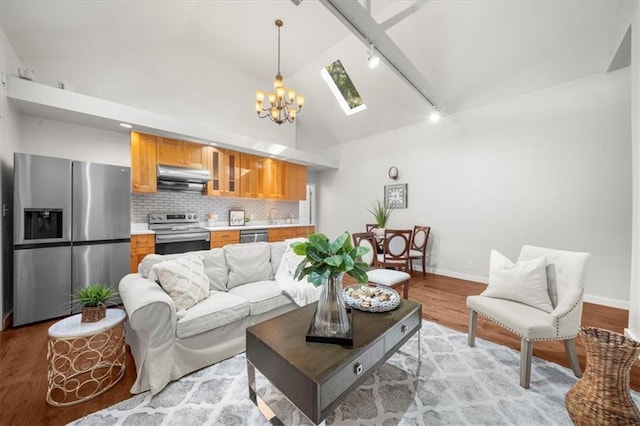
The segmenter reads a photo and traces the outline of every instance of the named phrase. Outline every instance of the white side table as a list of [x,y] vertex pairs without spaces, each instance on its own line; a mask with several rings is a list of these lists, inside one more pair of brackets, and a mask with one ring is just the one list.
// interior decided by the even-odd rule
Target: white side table
[[47,403],[53,406],[68,406],[83,402],[106,391],[124,376],[126,355],[124,322],[127,315],[122,309],[107,309],[105,318],[99,321],[90,323],[81,323],[81,314],[74,315],[57,322],[49,328],[48,355],[49,366],[48,375]]

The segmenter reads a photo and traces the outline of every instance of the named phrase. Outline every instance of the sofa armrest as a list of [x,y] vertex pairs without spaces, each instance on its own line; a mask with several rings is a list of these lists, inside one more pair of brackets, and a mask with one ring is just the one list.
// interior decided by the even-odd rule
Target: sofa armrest
[[174,343],[175,341],[177,321],[175,304],[166,292],[156,283],[144,278],[139,274],[128,274],[120,281],[119,290],[128,319],[128,326],[132,332],[126,335],[136,364],[137,374],[136,381],[131,390],[132,394],[148,390],[153,394],[157,393],[172,380]]
[[[167,293],[156,283],[143,277],[137,274],[129,274],[122,278],[119,284],[119,292],[132,329],[158,329],[163,332],[172,331],[170,335],[172,339],[175,337],[175,331],[177,319],[175,303]],[[155,315],[147,315],[151,312],[155,312]]]

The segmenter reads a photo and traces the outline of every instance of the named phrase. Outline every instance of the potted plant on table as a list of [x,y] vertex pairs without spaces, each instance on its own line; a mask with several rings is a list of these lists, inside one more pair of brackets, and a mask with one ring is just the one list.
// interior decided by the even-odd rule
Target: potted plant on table
[[101,284],[92,284],[89,286],[78,289],[74,294],[74,301],[82,305],[83,306],[82,313],[81,322],[96,322],[106,317],[106,304],[118,295],[118,292],[114,288],[105,286]]
[[345,272],[360,282],[365,284],[368,280],[367,271],[369,266],[361,261],[361,257],[370,250],[366,247],[353,247],[350,233],[346,232],[331,242],[325,234],[311,234],[305,242],[297,242],[290,245],[296,254],[304,257],[297,267],[294,278],[300,280],[306,276],[308,281],[317,287],[324,286],[320,296],[309,334],[331,343],[331,339],[336,339],[335,343],[342,343],[351,336],[351,330],[342,291],[342,280]]
[[377,200],[373,203],[372,207],[367,210],[372,213],[378,226],[378,229],[373,231],[379,235],[384,234],[384,230],[392,212],[393,212],[393,208],[391,205],[385,206],[384,202]]

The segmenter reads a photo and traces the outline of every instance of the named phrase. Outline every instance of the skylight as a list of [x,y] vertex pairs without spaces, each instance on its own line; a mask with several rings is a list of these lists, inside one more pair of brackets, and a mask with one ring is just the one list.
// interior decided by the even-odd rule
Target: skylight
[[357,113],[366,109],[366,105],[364,104],[360,95],[340,60],[338,59],[321,70],[321,74],[326,83],[347,116]]

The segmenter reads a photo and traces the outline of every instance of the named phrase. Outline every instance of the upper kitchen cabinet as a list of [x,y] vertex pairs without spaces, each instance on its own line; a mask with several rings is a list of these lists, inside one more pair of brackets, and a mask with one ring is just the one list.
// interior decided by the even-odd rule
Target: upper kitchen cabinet
[[135,193],[151,193],[157,191],[157,180],[156,176],[157,160],[157,136],[131,132],[131,161],[132,191]]
[[265,158],[263,162],[264,168],[264,192],[265,198],[280,200],[284,200],[285,198],[286,182],[284,178],[284,162],[276,159],[269,158]]
[[250,154],[240,153],[240,188],[242,197],[253,198],[264,198],[264,166],[265,158]]
[[207,167],[207,160],[206,156],[207,150],[207,146],[168,138],[158,137],[157,151],[159,164],[183,167],[203,169]]
[[240,154],[237,152],[225,150],[213,147],[207,147],[206,152],[207,167],[211,174],[212,180],[207,184],[206,191],[206,195],[215,196],[227,196],[240,197]]
[[307,169],[307,167],[302,165],[286,162],[288,163],[284,163],[284,198],[287,200],[295,201],[306,200]]

